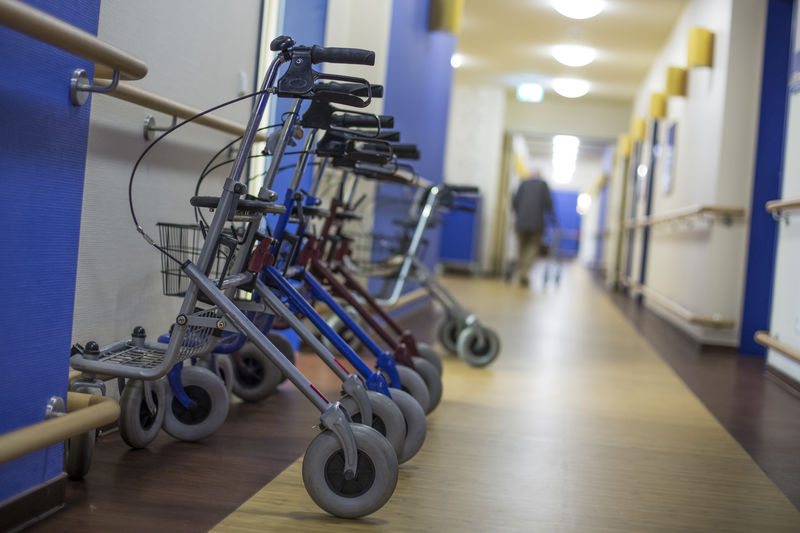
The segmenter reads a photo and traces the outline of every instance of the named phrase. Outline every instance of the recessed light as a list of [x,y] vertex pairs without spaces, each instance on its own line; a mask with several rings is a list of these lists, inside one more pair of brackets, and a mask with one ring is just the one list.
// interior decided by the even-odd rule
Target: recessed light
[[588,93],[590,86],[589,82],[581,79],[567,78],[557,78],[552,81],[552,87],[558,94],[567,98],[576,98],[581,97]]
[[575,19],[587,19],[595,16],[601,12],[604,6],[602,0],[551,0],[551,4],[558,12],[567,17]]
[[584,215],[588,212],[591,207],[592,203],[592,197],[587,193],[580,193],[577,199],[577,203],[576,210],[579,214]]
[[450,63],[452,68],[456,69],[462,66],[464,61],[463,55],[459,53],[453,53],[450,59]]
[[522,83],[517,86],[516,96],[518,100],[522,102],[532,102],[537,103],[542,101],[544,90],[540,84],[536,83]]
[[565,65],[575,67],[579,67],[587,65],[595,60],[597,53],[595,49],[587,46],[579,45],[555,45],[552,49],[551,53],[556,60]]

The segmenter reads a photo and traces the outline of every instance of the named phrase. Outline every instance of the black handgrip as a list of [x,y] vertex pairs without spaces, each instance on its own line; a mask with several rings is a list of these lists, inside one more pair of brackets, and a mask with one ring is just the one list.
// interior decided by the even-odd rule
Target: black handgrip
[[393,116],[383,115],[378,116],[377,121],[375,116],[356,114],[347,114],[339,115],[333,114],[330,121],[334,126],[347,127],[376,128],[380,126],[381,129],[386,128],[391,128],[395,125]]
[[351,64],[368,65],[372,66],[375,62],[375,52],[363,49],[351,48],[323,47],[315,45],[311,47],[311,57],[314,64],[323,62],[332,63]]
[[445,184],[445,187],[450,191],[459,194],[478,194],[480,191],[479,187],[475,186],[467,185],[455,185]]
[[319,91],[343,93],[356,96],[378,98],[383,96],[383,85],[369,84],[369,87],[362,83],[346,83],[332,81],[328,82],[317,82],[314,86],[314,90]]
[[393,144],[392,149],[394,153],[398,158],[405,159],[409,159],[418,160],[420,157],[420,153],[416,144]]

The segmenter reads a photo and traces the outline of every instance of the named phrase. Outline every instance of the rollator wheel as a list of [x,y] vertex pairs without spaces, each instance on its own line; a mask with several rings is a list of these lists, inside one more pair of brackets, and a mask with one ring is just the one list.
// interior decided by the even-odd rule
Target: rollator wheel
[[[423,410],[423,412],[427,412],[427,409],[430,402],[430,397],[426,383],[420,375],[412,369],[401,365],[396,366],[400,378],[401,388],[408,393],[419,403]],[[390,382],[389,376],[382,372],[387,382]],[[391,387],[390,393],[397,389]]]
[[156,414],[151,414],[144,397],[144,383],[140,380],[130,380],[126,383],[120,398],[119,432],[124,441],[131,447],[137,449],[147,447],[155,438],[163,423],[167,405],[165,380],[159,380],[151,382],[151,393],[153,402],[156,407]]
[[448,316],[440,325],[438,329],[438,338],[443,347],[448,351],[454,354],[458,353],[456,345],[461,329],[461,321],[460,321],[453,317]]
[[401,390],[391,388],[390,392],[392,400],[400,409],[404,417],[406,426],[406,435],[402,450],[398,457],[399,463],[404,463],[413,457],[421,448],[426,438],[427,426],[427,422],[424,411],[417,401],[407,393]]
[[[376,430],[388,440],[394,449],[398,458],[402,452],[406,436],[406,424],[403,414],[398,405],[385,395],[374,391],[366,391],[373,411],[371,424],[367,424]],[[345,394],[340,400],[341,405],[350,416],[353,422],[363,424],[359,407],[353,398]]]
[[416,372],[421,376],[428,390],[429,398],[428,406],[424,413],[427,414],[433,411],[440,403],[443,391],[441,376],[430,362],[420,357],[412,357]]
[[[96,439],[96,429],[92,429],[87,432],[72,437],[64,441],[64,470],[70,479],[81,479],[89,472]],[[87,393],[88,389],[83,387],[76,390],[76,392]]]
[[96,428],[84,433],[71,437],[64,442],[64,470],[70,479],[76,480],[81,479],[87,474],[90,468],[96,437]]
[[184,441],[194,441],[202,439],[214,433],[224,422],[227,416],[229,405],[229,400],[225,386],[221,379],[208,369],[198,366],[185,366],[181,372],[181,382],[186,393],[197,405],[193,408],[187,408],[182,405],[169,388],[163,426],[165,431],[174,438]]
[[[274,331],[269,331],[266,336],[279,350],[294,366],[295,362],[295,351],[290,341],[284,336],[278,332]],[[286,381],[286,376],[282,374],[281,383]]]
[[[487,365],[493,361],[498,355],[500,350],[500,341],[498,336],[492,329],[480,326],[470,326],[463,331],[459,336],[458,343],[458,353],[461,358],[470,365],[476,367],[482,367]],[[479,331],[483,333],[484,338],[483,342],[481,342]]]
[[270,361],[268,357],[253,344],[248,341],[238,353],[238,360],[234,364],[234,371],[233,392],[241,399],[248,402],[257,402],[271,395],[284,378],[282,372]]
[[233,364],[228,354],[216,354],[214,358],[216,365],[213,369],[211,363],[212,358],[208,357],[205,361],[205,366],[219,377],[224,383],[229,396],[230,397],[233,389],[234,373]]
[[333,515],[344,518],[359,518],[370,514],[381,508],[391,497],[396,486],[398,475],[398,463],[391,445],[382,435],[372,428],[361,424],[350,424],[358,448],[357,467],[354,479],[348,481],[344,476],[345,455],[338,440],[331,430],[322,431],[309,445],[302,464],[303,481],[307,491],[316,504],[324,510]]
[[434,365],[439,375],[442,375],[443,371],[442,361],[437,352],[431,346],[426,343],[421,342],[417,342],[417,349],[419,356],[425,359]]

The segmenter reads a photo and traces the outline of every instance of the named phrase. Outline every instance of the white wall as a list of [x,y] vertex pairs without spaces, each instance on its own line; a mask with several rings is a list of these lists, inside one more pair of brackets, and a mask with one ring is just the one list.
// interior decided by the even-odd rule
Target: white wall
[[[800,348],[800,280],[797,274],[800,270],[800,225],[795,211],[790,223],[781,223],[779,228],[774,282],[773,289],[770,334],[793,347]],[[800,141],[800,93],[796,92],[789,97],[783,171],[782,198],[788,200],[800,198],[800,155],[796,149]],[[768,355],[768,364],[780,371],[800,381],[800,364],[771,349]],[[794,32],[794,52],[800,51],[800,33],[795,19]]]
[[588,101],[581,99],[569,99],[548,93],[541,103],[526,103],[517,101],[514,91],[505,90],[506,105],[505,110],[505,128],[510,131],[539,134],[565,134],[614,140],[621,131],[627,130],[630,113],[630,104],[626,102],[610,101],[606,102]]
[[490,268],[492,244],[498,213],[498,188],[500,179],[505,110],[505,89],[497,87],[466,86],[454,84],[451,95],[446,145],[445,168],[445,183],[479,186],[482,196],[482,208],[480,224],[480,268],[486,272]]
[[[73,330],[74,341],[84,343],[92,338],[102,344],[129,336],[133,325],[143,325],[151,338],[166,331],[178,311],[180,299],[161,296],[160,255],[135,232],[128,209],[128,180],[135,160],[148,143],[143,139],[142,126],[146,115],[154,114],[159,125],[169,125],[170,117],[107,96],[94,95],[92,106],[87,156]],[[178,0],[171,2],[144,0],[140,2],[102,2],[100,12],[98,36],[143,59],[150,69],[147,77],[132,84],[192,106],[205,108],[237,96],[239,89],[239,73],[243,71],[252,87],[257,51],[260,1],[246,0],[221,5],[211,0]],[[144,229],[157,238],[155,222],[194,222],[190,201],[196,180],[207,160],[234,137],[201,126],[187,125],[154,149],[141,166],[134,183],[135,210]],[[219,111],[218,115],[244,123],[250,110],[247,103]],[[220,179],[210,180],[203,191],[210,195],[219,187]]]
[[[764,0],[693,0],[688,5],[638,93],[633,110],[636,116],[648,116],[651,92],[663,92],[667,66],[685,66],[689,28],[697,25],[710,29],[715,35],[713,67],[689,69],[686,98],[670,97],[667,118],[659,121],[661,138],[670,122],[678,123],[673,184],[671,192],[661,191],[662,168],[654,169],[653,213],[658,214],[701,204],[749,207],[752,184],[766,6]],[[646,284],[655,291],[668,297],[697,315],[733,319],[737,325],[732,329],[722,330],[702,328],[686,323],[655,302],[645,303],[702,342],[734,345],[738,343],[746,257],[747,223],[743,220],[729,226],[718,224],[688,228],[674,227],[651,231]]]

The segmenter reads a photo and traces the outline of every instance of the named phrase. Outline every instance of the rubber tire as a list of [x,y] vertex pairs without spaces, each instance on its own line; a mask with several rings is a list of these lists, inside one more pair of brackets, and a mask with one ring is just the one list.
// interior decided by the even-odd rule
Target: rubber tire
[[[72,437],[64,441],[64,449],[63,468],[70,479],[77,480],[81,479],[89,472],[96,439],[96,429],[92,429],[87,432]],[[88,393],[88,388],[81,387],[74,392],[84,393]]]
[[371,461],[374,478],[364,493],[354,497],[344,496],[328,482],[326,469],[330,459],[342,454],[340,443],[332,431],[326,430],[313,439],[306,451],[302,466],[303,481],[308,493],[318,506],[332,515],[343,518],[358,518],[369,515],[384,506],[391,497],[396,487],[398,475],[398,462],[391,445],[382,435],[372,428],[361,424],[350,424],[359,452],[359,459],[356,479],[369,475],[361,470],[367,466],[364,460],[365,456]]
[[163,424],[167,404],[166,381],[161,379],[151,382],[151,390],[155,395],[156,413],[155,418],[150,414],[143,396],[144,386],[142,380],[128,380],[121,394],[120,401],[119,431],[122,438],[131,448],[138,449],[147,447],[156,437]]
[[167,392],[167,407],[165,411],[163,428],[170,436],[183,441],[195,441],[200,440],[214,433],[224,422],[227,416],[229,407],[229,400],[225,386],[221,379],[208,369],[200,366],[185,366],[181,372],[181,382],[189,397],[199,402],[198,411],[199,418],[191,420],[185,417],[191,414],[189,410],[183,407],[175,397],[170,387]]
[[401,389],[409,394],[419,403],[423,410],[423,412],[427,412],[430,401],[430,396],[428,392],[428,388],[423,378],[414,370],[405,366],[397,365],[396,367],[400,377]]
[[[286,358],[295,366],[295,351],[290,341],[283,335],[276,331],[269,331],[266,335],[269,341],[273,343]],[[282,375],[281,384],[287,379],[285,375]]]
[[398,406],[403,414],[406,424],[406,435],[402,451],[398,456],[398,460],[401,464],[406,462],[416,455],[424,443],[427,431],[427,421],[424,411],[417,401],[409,394],[401,390],[391,388],[390,392],[392,399]]
[[257,374],[250,376],[244,375],[235,362],[234,367],[233,393],[246,402],[257,402],[272,395],[285,377],[278,367],[274,365],[270,359],[253,344],[248,342],[237,352],[246,365]]
[[438,354],[433,348],[433,347],[423,342],[417,342],[416,345],[419,356],[427,360],[432,364],[433,364],[440,376],[443,374],[443,367],[441,359]]
[[[481,326],[470,326],[460,333],[457,345],[459,357],[473,367],[483,367],[489,364],[499,355],[500,349],[500,341],[498,335],[492,329]],[[486,344],[481,347],[477,346],[478,338],[478,328],[482,328],[481,329],[486,338]]]
[[[334,330],[347,344],[354,352],[358,352],[362,345],[361,341],[344,323],[335,313],[328,318],[326,322],[330,328]],[[354,307],[347,305],[344,308],[352,319],[362,328],[365,324],[363,319]],[[326,348],[333,353],[338,353],[338,351],[326,336],[322,335],[320,340]]]
[[429,400],[428,405],[425,411],[426,415],[431,412],[437,407],[441,400],[443,391],[441,376],[436,370],[433,364],[426,360],[420,357],[412,357],[416,372],[422,377],[428,390],[429,396]]
[[221,379],[225,385],[227,391],[230,399],[233,390],[234,372],[233,362],[232,362],[229,354],[216,354],[213,358],[216,363],[216,367],[212,368],[211,362],[212,358],[210,356],[204,360],[204,365]]
[[[373,410],[372,423],[368,425],[381,433],[392,445],[398,458],[402,451],[406,436],[406,424],[403,414],[398,405],[385,395],[374,391],[366,391]],[[360,409],[352,396],[344,395],[339,401],[354,423],[362,423]]]
[[457,354],[457,343],[458,337],[462,329],[460,321],[452,317],[448,316],[438,327],[437,335],[440,343],[449,353]]

